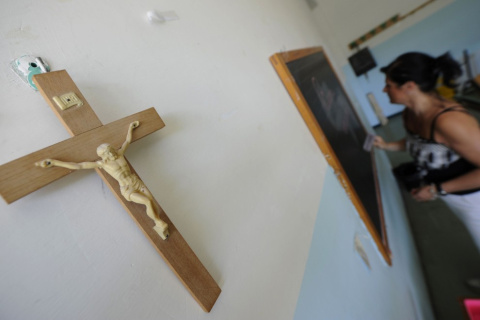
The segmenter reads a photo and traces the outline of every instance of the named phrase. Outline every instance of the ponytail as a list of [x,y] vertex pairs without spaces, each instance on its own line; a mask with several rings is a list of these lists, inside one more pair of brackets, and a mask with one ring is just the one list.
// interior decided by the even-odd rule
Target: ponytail
[[435,67],[442,76],[444,85],[451,88],[455,88],[457,85],[455,81],[462,73],[461,69],[460,64],[451,57],[450,53],[448,52],[440,56],[435,59]]

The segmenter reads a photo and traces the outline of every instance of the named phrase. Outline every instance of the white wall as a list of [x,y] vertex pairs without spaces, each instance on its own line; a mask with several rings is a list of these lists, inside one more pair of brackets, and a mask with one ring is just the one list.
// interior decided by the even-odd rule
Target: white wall
[[[67,134],[40,95],[29,88],[9,68],[8,62],[26,53],[43,56],[55,70],[66,69],[103,122],[107,123],[153,106],[165,121],[166,128],[130,146],[127,156],[169,216],[223,290],[211,314],[205,314],[138,229],[135,224],[94,172],[77,172],[11,205],[0,203],[0,319],[292,319],[308,254],[326,164],[269,61],[269,55],[282,50],[319,45],[320,38],[306,3],[295,1],[244,1],[233,4],[222,1],[25,1],[2,1],[0,5],[0,133],[2,150],[0,163],[4,163],[67,138]],[[174,10],[181,19],[160,25],[149,25],[144,16],[152,9],[163,11]]]
[[[54,70],[66,69],[103,122],[107,123],[153,106],[166,122],[165,128],[131,145],[126,155],[166,212],[223,290],[211,313],[205,314],[145,238],[93,171],[74,173],[10,205],[0,202],[0,319],[293,319],[308,255],[327,164],[267,58],[275,52],[322,45],[322,37],[306,4],[296,0],[249,0],[235,3],[217,0],[195,1],[38,1],[18,0],[0,2],[0,122],[1,164],[67,138],[67,133],[38,93],[26,86],[9,68],[10,61],[24,54],[38,55],[46,59]],[[375,278],[368,290],[395,293],[399,284],[390,280],[397,275],[377,260],[386,275]],[[148,25],[144,15],[151,9],[162,11],[174,10],[181,19],[158,25]],[[406,315],[414,312],[410,304],[401,306]],[[389,315],[383,309],[377,312],[383,319]],[[351,257],[355,252],[339,252]]]

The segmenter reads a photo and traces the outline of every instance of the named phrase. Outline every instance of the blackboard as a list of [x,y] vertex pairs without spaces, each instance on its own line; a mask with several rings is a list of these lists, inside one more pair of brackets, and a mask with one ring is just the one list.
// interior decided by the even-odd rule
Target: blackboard
[[383,211],[373,151],[368,152],[363,149],[364,142],[368,134],[322,48],[317,47],[274,54],[270,59],[290,95],[318,144],[328,163],[333,169],[376,243],[387,263],[391,265],[391,260],[383,217]]

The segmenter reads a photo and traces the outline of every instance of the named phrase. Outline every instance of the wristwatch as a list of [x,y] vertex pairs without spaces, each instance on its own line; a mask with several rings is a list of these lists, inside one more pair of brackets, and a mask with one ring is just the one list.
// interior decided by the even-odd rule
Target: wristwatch
[[441,184],[442,183],[435,183],[435,184],[438,194],[442,196],[447,195],[447,192],[446,191],[442,189]]

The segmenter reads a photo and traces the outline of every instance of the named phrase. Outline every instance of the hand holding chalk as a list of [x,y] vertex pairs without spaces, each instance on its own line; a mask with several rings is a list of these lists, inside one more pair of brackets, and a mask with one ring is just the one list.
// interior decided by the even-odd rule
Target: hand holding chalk
[[373,146],[380,149],[386,149],[387,144],[382,137],[378,136],[375,136],[373,140]]
[[369,133],[366,138],[364,142],[363,149],[368,152],[370,152],[372,149],[373,144],[374,146],[374,140],[375,142],[376,135]]

